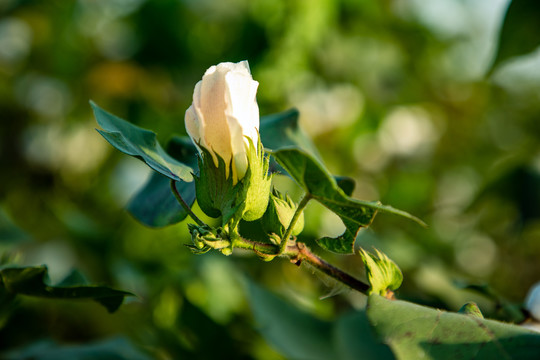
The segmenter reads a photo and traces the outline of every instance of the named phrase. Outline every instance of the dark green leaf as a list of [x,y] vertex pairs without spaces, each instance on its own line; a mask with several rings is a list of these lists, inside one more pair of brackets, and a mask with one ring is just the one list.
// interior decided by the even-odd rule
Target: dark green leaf
[[391,301],[377,295],[371,295],[369,298],[367,314],[370,322],[379,338],[387,343],[392,349],[398,358],[407,359],[537,359],[540,352],[540,334],[530,331],[518,326],[472,316],[442,311],[402,301]]
[[26,242],[30,240],[30,236],[22,230],[16,225],[14,223],[5,211],[0,207],[0,245],[4,244],[14,245],[20,243]]
[[284,112],[269,115],[261,117],[260,126],[260,131],[261,141],[266,149],[275,150],[286,147],[294,146],[298,147],[311,154],[319,158],[318,152],[311,140],[302,130],[299,126],[298,122],[299,114],[298,110],[293,108]]
[[334,324],[333,333],[334,344],[338,355],[337,359],[344,360],[370,359],[385,360],[396,359],[389,347],[378,340],[372,330],[367,318],[366,313],[362,311],[346,314],[340,317]]
[[332,334],[331,323],[318,319],[307,313],[301,311],[250,281],[249,286],[250,303],[257,326],[264,337],[271,345],[288,359],[304,359],[319,360],[336,359],[331,338]]
[[88,285],[89,283],[85,276],[79,271],[75,269],[74,269],[59,283],[55,285],[59,287],[79,286],[84,285]]
[[109,143],[119,150],[127,154],[142,160],[154,170],[169,178],[177,181],[181,180],[189,182],[193,180],[192,173],[193,170],[188,166],[175,159],[166,153],[157,141],[156,134],[148,130],[138,127],[107,112],[99,107],[95,103],[91,102],[95,117],[98,123],[103,129],[98,131]]
[[[311,140],[300,127],[298,122],[299,118],[299,113],[297,109],[293,108],[286,111],[261,117],[260,126],[260,135],[262,144],[266,150],[276,150],[288,147],[297,147],[318,158],[320,157],[316,147]],[[282,173],[286,172],[280,165],[276,163],[275,159],[271,156],[270,165],[270,172],[275,173]]]
[[[131,293],[100,286],[51,286],[47,284],[47,269],[44,265],[37,267],[14,267],[4,268],[0,270],[0,285],[8,292],[17,295],[23,295],[39,297],[67,299],[91,299],[106,307],[109,312],[115,312],[122,303],[125,296],[131,296]],[[73,283],[73,278],[63,281],[63,283]]]
[[[187,213],[175,198],[171,190],[170,179],[158,173],[153,173],[145,185],[130,201],[127,206],[128,211],[139,221],[144,224],[151,227],[162,227],[177,223],[186,218]],[[195,190],[193,182],[182,182],[176,182],[176,188],[189,206],[193,204],[195,200]]]
[[499,65],[506,60],[515,56],[524,55],[533,51],[540,45],[540,38],[536,35],[540,33],[540,3],[536,0],[512,0],[506,13],[502,27],[500,31],[498,49],[490,69],[490,73]]
[[310,196],[318,201],[340,217],[346,228],[345,232],[337,238],[326,237],[318,240],[319,245],[328,250],[339,253],[351,253],[354,247],[354,243],[358,232],[361,228],[370,225],[378,210],[400,215],[423,224],[421,220],[405,212],[383,205],[379,202],[370,202],[353,199],[346,194],[338,185],[336,180],[322,164],[312,156],[297,148],[289,148],[270,152],[278,162]]
[[335,321],[331,322],[321,320],[297,308],[255,284],[250,281],[249,286],[250,302],[259,330],[267,341],[284,356],[288,359],[308,359],[312,360],[323,359],[341,360],[374,359],[386,360],[394,358],[388,346],[380,342],[375,336],[364,312],[349,313],[341,316]]
[[497,310],[497,318],[516,323],[519,323],[525,320],[525,316],[521,308],[521,304],[513,303],[500,294],[487,284],[471,284],[459,282],[456,285],[461,288],[475,292],[484,296],[493,301]]
[[351,196],[354,190],[356,184],[355,183],[354,179],[344,176],[334,176],[334,178],[337,184],[343,191],[347,196]]
[[[276,150],[289,147],[297,147],[314,156],[315,158],[320,159],[320,156],[316,147],[311,140],[299,126],[298,122],[299,114],[298,110],[293,108],[284,112],[269,115],[261,117],[260,134],[262,143],[267,150]],[[338,185],[347,195],[351,195],[355,186],[355,180],[349,177],[339,176],[335,176]],[[272,157],[270,165],[270,172],[283,172],[283,170]]]
[[2,359],[23,359],[46,360],[100,359],[101,360],[148,360],[152,358],[135,348],[127,339],[121,338],[116,338],[82,345],[61,345],[48,341],[41,341],[17,350],[11,351],[3,355]]
[[[147,182],[129,202],[127,208],[130,213],[139,221],[144,224],[151,227],[161,227],[177,223],[186,218],[187,213],[181,205],[177,201],[171,190],[169,178],[165,177],[158,173],[153,173]],[[197,159],[197,150],[189,137],[173,137],[167,145],[167,152],[178,161],[188,165],[193,169],[198,170]],[[175,185],[178,191],[187,204],[191,207],[195,200],[195,182],[177,181]]]

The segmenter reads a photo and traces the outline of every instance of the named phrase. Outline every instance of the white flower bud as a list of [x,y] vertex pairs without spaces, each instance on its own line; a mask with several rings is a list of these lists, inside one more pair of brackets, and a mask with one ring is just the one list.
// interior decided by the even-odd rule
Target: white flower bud
[[258,82],[253,80],[247,60],[237,63],[224,62],[209,68],[205,73],[201,81],[196,84],[193,96],[193,102],[186,112],[185,117],[186,128],[189,135],[195,143],[209,151],[212,156],[215,166],[218,167],[218,156],[222,158],[226,165],[226,177],[229,177],[229,165],[232,161],[232,177],[234,185],[243,178],[247,170],[248,164],[247,152],[249,143],[246,137],[251,138],[253,144],[257,144],[258,140],[259,118],[259,111],[256,99],[256,94]]

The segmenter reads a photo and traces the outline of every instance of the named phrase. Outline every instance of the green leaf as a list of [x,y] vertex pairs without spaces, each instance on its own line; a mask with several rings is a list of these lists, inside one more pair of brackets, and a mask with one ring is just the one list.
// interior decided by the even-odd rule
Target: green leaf
[[370,359],[385,360],[395,359],[394,355],[389,347],[378,340],[375,335],[364,311],[359,311],[343,315],[334,323],[333,332],[333,339],[337,355],[337,359],[344,360]]
[[293,108],[284,112],[269,115],[261,117],[260,126],[260,133],[261,141],[266,149],[275,150],[287,147],[295,146],[300,148],[314,156],[319,157],[317,149],[309,137],[303,132],[298,123],[299,114],[298,110]]
[[521,309],[521,304],[513,303],[500,294],[487,284],[473,284],[458,282],[456,285],[461,288],[475,292],[486,297],[494,302],[495,307],[497,310],[497,318],[514,323],[521,323],[526,319]]
[[487,320],[472,316],[442,311],[402,301],[390,301],[378,295],[370,295],[368,302],[368,318],[379,338],[390,346],[398,358],[403,359],[514,359],[537,359],[540,349],[540,334],[517,326],[491,320]]
[[[181,205],[177,201],[171,190],[170,179],[156,172],[154,172],[146,183],[129,202],[127,206],[128,211],[139,221],[144,224],[151,227],[162,227],[177,223],[186,218],[187,213]],[[190,166],[194,171],[198,170],[197,159],[197,150],[189,137],[173,137],[167,145],[166,149],[169,154],[177,160]],[[195,183],[182,181],[180,180],[175,183],[176,188],[187,204],[191,207],[195,200]]]
[[10,351],[4,354],[6,359],[23,359],[46,360],[62,360],[85,359],[116,360],[149,360],[152,358],[145,354],[135,347],[129,340],[119,337],[91,343],[79,345],[60,345],[50,341],[40,341],[20,349]]
[[372,330],[366,316],[365,312],[353,312],[342,315],[334,321],[325,321],[317,318],[297,308],[254,283],[249,281],[249,299],[257,327],[265,339],[287,359],[336,360],[374,359],[383,360],[394,359],[390,348],[378,340]]
[[103,129],[97,131],[113,146],[119,150],[127,154],[135,157],[143,161],[154,170],[169,178],[177,181],[181,180],[189,182],[193,180],[191,168],[167,154],[157,141],[155,133],[151,131],[138,127],[109,113],[102,109],[93,102],[90,102],[94,112],[95,117],[98,123]]
[[317,318],[298,309],[252,282],[249,282],[249,294],[251,306],[257,327],[267,341],[276,349],[288,359],[304,359],[319,360],[336,359],[331,338],[332,334],[331,323]]
[[[8,267],[0,270],[0,286],[9,293],[17,295],[24,295],[38,297],[66,299],[91,299],[101,304],[111,313],[117,310],[126,296],[133,296],[131,293],[100,286],[50,286],[47,282],[47,269],[44,265],[37,267]],[[64,284],[68,283],[72,284],[75,274],[68,279],[62,282]]]
[[30,236],[16,225],[5,211],[0,206],[0,245],[15,245],[30,241]]
[[318,240],[319,245],[328,250],[339,253],[352,253],[358,231],[363,227],[370,225],[378,211],[382,211],[402,216],[423,224],[421,220],[403,211],[395,209],[389,206],[385,206],[378,202],[370,202],[353,199],[346,194],[338,185],[336,180],[322,164],[316,159],[302,150],[295,148],[288,148],[270,152],[278,162],[307,193],[310,197],[316,200],[338,215],[344,223],[346,230],[342,235],[336,238],[326,237]]
[[85,276],[79,271],[75,269],[74,269],[60,282],[55,286],[60,287],[68,287],[73,286],[88,285],[89,283]]
[[[320,159],[319,153],[313,142],[299,126],[299,113],[297,109],[293,108],[286,111],[261,117],[260,126],[260,134],[261,140],[265,148],[270,151],[274,151],[282,148],[297,147],[314,156],[315,158]],[[346,194],[350,196],[355,186],[355,182],[351,177],[335,176],[336,180],[338,184]],[[272,157],[270,165],[270,172],[274,173],[284,171]]]
[[[260,133],[261,141],[265,149],[269,152],[288,147],[297,147],[303,150],[317,158],[320,158],[317,148],[312,141],[299,126],[299,111],[293,108],[286,111],[261,117],[260,126]],[[287,173],[276,161],[272,156],[270,162],[270,172],[273,173]]]
[[368,252],[363,249],[360,249],[360,254],[365,266],[368,279],[370,286],[369,295],[374,294],[385,296],[387,295],[388,290],[393,291],[397,290],[400,287],[403,280],[403,276],[401,271],[397,265],[383,253],[376,249],[374,254]]
[[355,180],[349,177],[343,176],[333,176],[337,184],[343,191],[347,196],[351,196],[354,190],[356,183],[355,185]]
[[515,56],[523,55],[531,52],[537,48],[540,44],[540,38],[536,35],[540,33],[540,3],[536,0],[512,0],[507,10],[499,36],[498,48],[490,70],[490,74],[499,65],[505,61]]
[[[178,223],[187,217],[187,213],[182,206],[178,203],[171,190],[170,179],[158,173],[153,173],[147,182],[130,201],[127,206],[128,211],[139,221],[145,225],[158,228]],[[175,184],[178,191],[189,206],[193,204],[195,200],[195,190],[193,182],[184,182],[182,181]]]

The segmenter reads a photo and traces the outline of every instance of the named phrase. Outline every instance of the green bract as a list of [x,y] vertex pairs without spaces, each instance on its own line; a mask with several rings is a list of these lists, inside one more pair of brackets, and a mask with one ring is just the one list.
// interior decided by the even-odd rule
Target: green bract
[[249,150],[247,151],[248,161],[248,170],[245,177],[242,179],[245,196],[243,199],[245,206],[242,217],[245,221],[253,221],[261,218],[265,212],[267,207],[270,195],[271,181],[272,176],[269,173],[269,157],[265,155],[263,147],[259,138],[256,148],[250,138],[249,140]]
[[482,313],[477,304],[473,302],[468,302],[462,306],[458,312],[464,314],[472,316],[483,319],[484,318]]
[[232,164],[225,165],[223,159],[218,156],[218,167],[214,165],[211,154],[204,148],[199,145],[202,154],[199,160],[199,173],[195,178],[197,199],[200,207],[206,215],[216,218],[222,215],[222,226],[233,220],[235,224],[241,219],[248,221],[253,221],[262,217],[266,209],[270,195],[271,177],[268,173],[269,159],[265,154],[259,139],[257,150],[251,141],[247,152],[248,158],[248,167],[246,175],[234,185],[232,176],[229,176]]
[[386,296],[388,292],[397,290],[400,286],[403,280],[403,276],[398,266],[383,253],[376,249],[374,254],[368,252],[363,249],[360,249],[360,254],[365,265],[367,275],[370,286],[369,294],[376,294]]
[[[264,230],[269,234],[273,233],[283,237],[294,215],[297,206],[288,195],[286,196],[274,189],[273,193],[271,194],[267,209],[262,219],[262,225]],[[304,217],[302,212],[293,229],[291,234],[296,236],[302,232],[304,225]]]

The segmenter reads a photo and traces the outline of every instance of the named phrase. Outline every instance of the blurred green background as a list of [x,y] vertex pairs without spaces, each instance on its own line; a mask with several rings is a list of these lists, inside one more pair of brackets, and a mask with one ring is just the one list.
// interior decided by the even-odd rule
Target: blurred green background
[[[362,231],[356,244],[384,250],[405,272],[398,297],[455,311],[467,300],[477,301],[486,315],[504,318],[493,301],[459,287],[465,284],[486,284],[510,301],[520,303],[540,275],[540,56],[535,53],[505,62],[487,77],[508,0],[310,0],[0,0],[0,250],[4,264],[48,265],[53,284],[77,267],[93,282],[137,293],[112,316],[95,303],[21,298],[14,309],[1,309],[0,351],[28,346],[47,339],[62,344],[88,343],[121,336],[158,359],[214,358],[225,353],[236,359],[274,359],[280,356],[263,340],[252,317],[244,284],[249,277],[309,312],[327,320],[364,304],[365,298],[282,260],[264,263],[248,253],[192,255],[183,244],[190,242],[186,222],[163,229],[149,229],[136,222],[123,208],[150,173],[145,165],[116,151],[98,134],[88,101],[92,99],[102,107],[139,126],[156,131],[162,144],[174,134],[185,134],[183,115],[190,103],[194,86],[208,67],[223,61],[248,60],[254,77],[259,83],[258,100],[262,116],[297,106],[303,129],[312,137],[328,167],[336,174],[351,176],[358,182],[354,196],[366,200],[378,200],[419,216],[430,225],[428,230],[395,216],[379,215],[370,229]],[[319,205],[308,206],[304,241],[344,231],[339,219]],[[356,276],[364,276],[360,258],[321,254]],[[294,196],[300,195],[286,178],[276,180]]]

